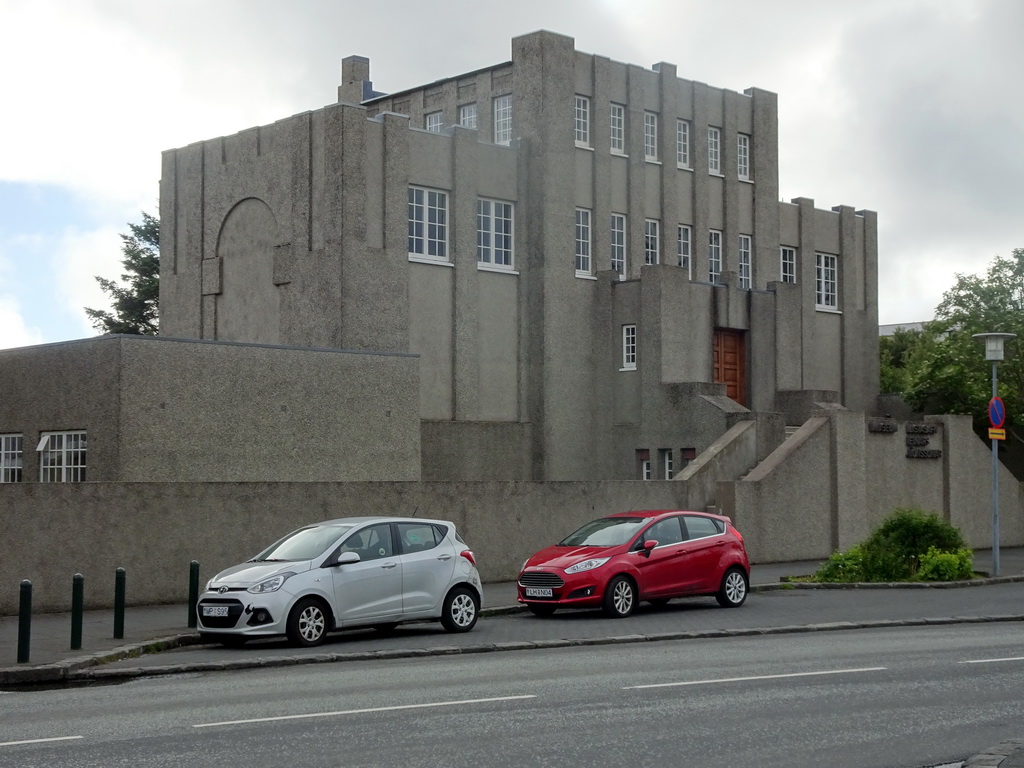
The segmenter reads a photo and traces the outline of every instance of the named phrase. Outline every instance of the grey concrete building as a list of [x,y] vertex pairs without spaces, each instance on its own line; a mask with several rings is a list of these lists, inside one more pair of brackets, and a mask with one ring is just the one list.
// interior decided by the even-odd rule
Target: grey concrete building
[[817,401],[871,412],[877,392],[876,215],[844,206],[820,211],[809,198],[779,203],[777,97],[754,87],[741,94],[677,77],[675,65],[660,63],[649,69],[579,52],[569,37],[541,31],[512,40],[512,60],[398,93],[373,92],[366,58],[345,58],[338,103],[263,126],[164,153],[161,189],[161,334],[178,337],[419,354],[423,480],[544,480],[665,477],[716,440],[737,419],[781,412],[765,451]]

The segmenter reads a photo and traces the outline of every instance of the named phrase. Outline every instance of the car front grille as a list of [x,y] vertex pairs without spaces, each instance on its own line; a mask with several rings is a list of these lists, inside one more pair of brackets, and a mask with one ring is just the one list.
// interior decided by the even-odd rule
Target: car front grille
[[519,580],[519,584],[524,587],[557,588],[564,585],[564,581],[557,574],[546,572],[528,572],[522,574]]

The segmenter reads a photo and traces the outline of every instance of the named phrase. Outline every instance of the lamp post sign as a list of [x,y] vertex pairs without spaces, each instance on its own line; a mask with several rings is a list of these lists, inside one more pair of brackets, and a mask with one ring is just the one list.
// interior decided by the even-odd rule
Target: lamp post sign
[[990,423],[988,434],[989,439],[994,441],[999,440],[1005,440],[1005,431],[1003,428],[1005,421],[1006,413],[1005,406],[1001,398],[997,396],[991,399],[988,406],[988,412]]

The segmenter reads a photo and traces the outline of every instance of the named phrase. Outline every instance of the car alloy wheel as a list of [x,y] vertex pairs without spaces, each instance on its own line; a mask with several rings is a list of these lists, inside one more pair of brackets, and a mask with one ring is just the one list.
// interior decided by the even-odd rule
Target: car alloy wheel
[[479,611],[479,600],[473,592],[464,587],[455,587],[449,592],[444,601],[441,619],[442,624],[448,632],[469,632],[476,623]]
[[626,618],[634,611],[636,604],[636,588],[628,577],[619,575],[611,580],[606,589],[603,605],[603,611],[606,616],[614,618]]
[[739,607],[744,603],[748,592],[748,582],[746,574],[740,568],[734,567],[728,570],[724,576],[720,589],[716,596],[718,603],[724,608]]
[[297,603],[290,613],[286,629],[288,638],[295,646],[309,647],[319,645],[325,637],[327,626],[327,617],[321,602],[311,598],[305,598]]

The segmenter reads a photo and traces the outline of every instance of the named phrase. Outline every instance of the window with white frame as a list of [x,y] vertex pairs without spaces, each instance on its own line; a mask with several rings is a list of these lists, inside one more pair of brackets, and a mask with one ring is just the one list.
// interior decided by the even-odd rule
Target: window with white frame
[[611,267],[619,274],[620,278],[624,278],[626,274],[626,217],[621,214],[611,214]]
[[510,144],[512,137],[512,99],[511,95],[504,95],[494,99],[493,103],[494,113],[494,143],[506,145]]
[[642,479],[646,481],[652,480],[652,463],[650,459],[647,459],[642,462],[641,469],[642,475]]
[[576,94],[574,114],[575,144],[582,146],[590,146],[590,100],[588,97]]
[[477,202],[477,255],[479,263],[500,267],[513,268],[513,203],[480,198]]
[[425,129],[430,132],[441,133],[443,126],[443,112],[439,111],[425,115]]
[[21,482],[23,478],[23,436],[19,434],[0,435],[0,483],[12,483]]
[[751,261],[751,236],[740,234],[738,245],[739,287],[742,289],[750,289],[752,286]]
[[622,325],[622,370],[635,370],[637,366],[637,328],[635,324]]
[[592,270],[591,251],[591,211],[587,209],[577,208],[575,212],[575,267],[577,275],[590,275]]
[[681,168],[689,168],[690,164],[690,125],[689,121],[678,119],[677,122],[676,142],[677,154],[677,166]]
[[721,132],[719,128],[715,127],[708,127],[708,156],[709,172],[715,174],[721,174]]
[[625,151],[625,126],[626,120],[625,113],[625,109],[624,105],[612,103],[610,109],[610,149],[612,153],[623,154]]
[[722,269],[722,235],[721,231],[711,230],[709,232],[708,254],[709,268],[709,282],[718,284]]
[[86,467],[87,439],[85,431],[70,431],[66,432],[44,432],[37,448],[40,458],[39,482],[81,482],[86,480]]
[[674,477],[673,464],[673,450],[669,448],[667,449],[662,449],[658,452],[661,454],[662,464],[662,473],[665,480],[670,480]]
[[817,253],[816,258],[816,308],[834,310],[838,309],[837,278],[837,255]]
[[408,190],[408,251],[410,256],[434,259],[447,261],[447,193],[437,190],[410,186]]
[[691,243],[691,226],[682,224],[677,226],[677,252],[678,266],[687,270],[688,276],[692,278]]
[[660,242],[660,221],[646,218],[645,223],[645,265],[659,264]]
[[459,125],[466,128],[477,129],[478,125],[477,105],[475,102],[459,106]]
[[737,141],[737,166],[738,178],[741,180],[750,180],[750,136],[745,134],[738,134]]
[[658,151],[657,128],[658,117],[656,113],[648,112],[644,112],[644,145],[645,159],[649,161],[658,161]]
[[788,246],[780,246],[780,278],[783,283],[796,283],[796,248]]

